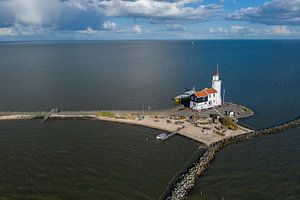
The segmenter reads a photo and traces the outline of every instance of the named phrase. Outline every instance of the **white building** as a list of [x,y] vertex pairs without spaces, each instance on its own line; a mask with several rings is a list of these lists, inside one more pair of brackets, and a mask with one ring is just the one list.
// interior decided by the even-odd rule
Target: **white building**
[[191,95],[190,102],[190,108],[194,109],[195,110],[199,110],[211,108],[216,106],[220,106],[222,104],[221,91],[221,80],[219,79],[219,75],[218,68],[217,68],[213,76],[212,83],[212,88],[206,88],[202,90],[195,93],[196,94]]

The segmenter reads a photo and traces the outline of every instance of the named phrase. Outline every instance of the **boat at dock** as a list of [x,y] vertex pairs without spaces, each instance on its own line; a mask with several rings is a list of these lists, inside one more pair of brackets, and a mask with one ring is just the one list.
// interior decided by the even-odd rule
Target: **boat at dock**
[[157,140],[164,140],[168,138],[168,134],[165,132],[163,132],[158,135],[156,137]]

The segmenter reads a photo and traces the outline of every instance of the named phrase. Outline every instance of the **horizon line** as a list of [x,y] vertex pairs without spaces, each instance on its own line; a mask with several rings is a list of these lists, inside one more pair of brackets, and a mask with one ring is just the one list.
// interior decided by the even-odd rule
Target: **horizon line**
[[300,40],[300,38],[243,38],[245,39],[237,38],[213,38],[209,39],[83,39],[57,39],[37,40],[0,40],[0,43],[11,43],[40,42],[113,42],[132,41],[233,41],[264,41],[262,40],[271,41],[283,41]]

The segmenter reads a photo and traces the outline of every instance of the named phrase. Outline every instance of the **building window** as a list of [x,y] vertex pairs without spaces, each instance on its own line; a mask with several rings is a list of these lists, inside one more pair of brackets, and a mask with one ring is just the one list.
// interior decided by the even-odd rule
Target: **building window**
[[213,97],[215,97],[215,94],[213,94]]

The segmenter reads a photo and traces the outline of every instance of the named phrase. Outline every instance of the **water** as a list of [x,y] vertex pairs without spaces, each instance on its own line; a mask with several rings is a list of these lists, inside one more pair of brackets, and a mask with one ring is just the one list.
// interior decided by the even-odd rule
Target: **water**
[[[253,109],[256,113],[254,117],[242,121],[256,128],[268,127],[299,116],[300,107],[299,102],[300,40],[271,41],[257,41],[218,40],[210,41],[174,41],[73,42],[57,43],[0,43],[0,110],[9,111],[48,110],[56,106],[63,110],[130,109],[142,109],[143,105],[154,109],[173,107],[172,97],[183,92],[185,86],[190,88],[194,85],[199,89],[210,86],[212,74],[218,62],[223,83],[226,90],[225,100],[243,104]],[[153,137],[156,132],[139,127],[135,128],[135,134],[129,129],[133,127],[114,124],[104,125],[93,122],[74,121],[69,122],[52,122],[43,126],[36,122],[0,122],[1,138],[15,134],[24,136],[15,140],[10,137],[10,143],[19,146],[26,141],[28,148],[35,143],[45,143],[40,149],[53,156],[51,160],[66,159],[73,167],[79,164],[78,170],[88,169],[84,163],[88,163],[104,173],[120,174],[111,183],[101,184],[106,177],[98,173],[93,180],[88,179],[87,184],[102,185],[99,193],[88,194],[89,186],[80,188],[86,196],[81,198],[92,198],[94,194],[112,199],[138,199],[142,196],[149,199],[157,199],[170,179],[182,166],[196,150],[196,144],[182,138],[173,138],[166,144],[157,144],[153,141],[152,147],[143,150],[146,135]],[[296,187],[299,183],[289,171],[293,172],[294,166],[299,166],[299,152],[295,150],[299,129],[289,130],[286,134],[263,137],[253,141],[231,146],[220,153],[205,177],[200,180],[191,197],[197,199],[202,191],[206,199],[214,199],[226,194],[231,199],[239,199],[249,197],[262,197],[252,188],[265,188],[264,200],[273,197],[271,190],[277,187],[270,187],[276,181],[290,183],[281,185],[281,190],[287,194],[291,191],[293,197],[300,196]],[[123,151],[128,152],[133,149],[141,153],[136,156],[140,158],[139,166],[135,168],[137,162],[127,162],[127,172],[121,168],[109,170],[104,165],[80,158],[84,157],[82,152],[73,155],[72,150],[78,146],[91,144],[73,143],[69,150],[76,161],[69,160],[67,155],[59,156],[54,154],[51,143],[43,137],[33,140],[31,134],[36,135],[47,132],[49,136],[62,135],[61,146],[73,139],[74,135],[68,136],[70,130],[90,138],[96,134],[98,129],[101,134],[97,134],[97,140],[105,140],[111,143],[102,143],[100,149],[91,152],[93,156],[99,155],[100,160],[105,158],[101,148],[109,148],[111,153],[106,159],[107,165],[116,167]],[[46,189],[38,191],[30,184],[16,182],[12,172],[6,172],[7,179],[12,181],[1,191],[16,195],[20,194],[18,188],[25,187],[24,191],[37,198],[47,194]],[[282,159],[290,163],[282,162],[285,170],[274,167],[274,171],[280,171],[276,180],[271,177],[260,175],[258,166],[268,167],[266,162],[257,162],[257,150],[262,159],[269,160],[273,163],[277,161],[279,151]],[[20,150],[23,154],[10,162],[5,169],[10,169],[10,165],[17,165],[24,156],[29,158],[26,168],[21,179],[25,177],[25,171],[35,167],[32,163],[39,162],[40,157],[35,157],[32,152]],[[59,166],[44,164],[40,168],[49,170],[43,172],[46,177],[40,183],[56,185],[72,180],[68,175],[61,181],[47,177],[46,172],[57,171]],[[235,174],[225,173],[232,170],[239,172],[239,177],[234,179],[236,185],[247,184],[248,188],[230,187]],[[250,182],[246,182],[249,177],[243,167],[245,157],[253,171]],[[145,172],[151,171],[149,167],[157,164],[160,170],[154,171],[150,177],[155,183],[150,181]],[[104,139],[105,132],[118,133],[118,130],[123,139],[109,135]],[[272,151],[262,151],[266,143],[270,143]],[[34,174],[28,174],[32,183],[38,180]],[[78,191],[69,185],[61,184],[69,191]],[[178,161],[174,165],[170,164],[175,154]],[[11,146],[7,152],[17,151],[16,146]],[[85,178],[78,175],[77,180],[84,183]],[[215,188],[216,183],[226,189]],[[112,145],[120,140],[123,145]],[[285,148],[283,144],[289,144],[291,149]],[[235,157],[234,168],[230,163]],[[1,139],[3,147],[7,140]],[[150,149],[157,153],[149,155]],[[139,190],[135,195],[133,187]],[[63,194],[65,190],[61,189],[58,193]],[[58,200],[65,197],[57,195]],[[284,137],[285,142],[279,145]],[[135,143],[127,142],[136,139]],[[64,196],[69,199],[74,196]]]
[[300,186],[299,182],[300,178],[300,161],[299,157],[300,153],[299,145],[300,139],[300,127],[280,133],[282,134],[266,136],[242,143],[229,146],[224,149],[219,153],[207,172],[200,178],[189,199],[190,200],[207,199],[211,200],[218,199],[243,199],[247,200],[258,199],[286,199],[295,200],[300,199]]
[[[197,149],[197,144],[187,139],[174,137],[166,143],[156,141],[155,136],[157,131],[150,129],[127,125],[90,121],[52,121],[43,125],[38,120],[32,121],[0,122],[0,129],[1,165],[0,176],[1,183],[0,192],[0,199],[103,199],[158,199],[166,187],[171,178],[182,169],[190,157]],[[178,154],[178,148],[182,151]]]

